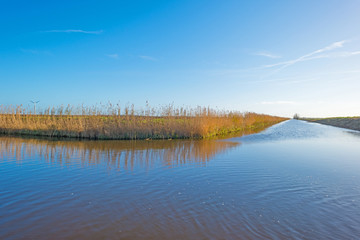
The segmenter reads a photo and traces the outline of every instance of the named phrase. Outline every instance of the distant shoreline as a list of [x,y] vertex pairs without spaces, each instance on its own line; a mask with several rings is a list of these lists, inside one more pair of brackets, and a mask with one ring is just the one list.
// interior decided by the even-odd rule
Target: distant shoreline
[[304,120],[309,122],[313,122],[322,124],[327,125],[344,128],[352,130],[355,130],[360,131],[360,117],[333,117],[331,118],[300,118],[300,120]]

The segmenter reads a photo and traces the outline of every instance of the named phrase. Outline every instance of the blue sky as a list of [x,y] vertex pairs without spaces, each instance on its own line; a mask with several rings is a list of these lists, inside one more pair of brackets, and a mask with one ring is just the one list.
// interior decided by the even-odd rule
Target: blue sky
[[30,106],[30,100],[40,100],[40,107],[68,104],[76,105],[83,104],[90,105],[107,102],[126,104],[131,102],[140,107],[148,101],[153,106],[173,103],[177,106],[208,106],[221,109],[248,111],[286,116],[298,113],[302,116],[347,116],[360,115],[360,1],[320,0],[269,1],[265,0],[245,1],[232,0],[222,1],[144,1],[0,1],[0,77],[1,85],[0,104]]

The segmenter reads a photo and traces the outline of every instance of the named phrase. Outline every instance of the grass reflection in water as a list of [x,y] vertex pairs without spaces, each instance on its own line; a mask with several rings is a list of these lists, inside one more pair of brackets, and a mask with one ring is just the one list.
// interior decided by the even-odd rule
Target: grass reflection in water
[[56,163],[62,165],[81,163],[82,167],[97,164],[105,164],[110,168],[130,170],[137,166],[148,168],[156,164],[170,167],[175,165],[184,164],[206,164],[216,154],[224,152],[231,148],[239,145],[239,143],[227,141],[207,140],[170,140],[134,141],[71,141],[67,140],[51,141],[43,139],[27,139],[15,137],[0,137],[0,158],[12,158],[21,163],[22,159],[39,159],[51,163]]

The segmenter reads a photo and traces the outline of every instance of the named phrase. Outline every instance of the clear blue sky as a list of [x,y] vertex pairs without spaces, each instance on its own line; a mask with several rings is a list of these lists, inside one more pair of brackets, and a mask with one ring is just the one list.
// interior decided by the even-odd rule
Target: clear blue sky
[[1,85],[0,104],[29,105],[29,100],[40,100],[41,107],[65,104],[91,104],[108,102],[133,103],[137,106],[144,106],[147,100],[154,106],[173,103],[177,106],[210,106],[216,108],[291,116],[296,112],[303,116],[338,116],[360,115],[360,0],[325,0],[241,1],[237,0],[217,1],[204,0],[154,1],[15,1],[3,1],[0,8],[0,77]]

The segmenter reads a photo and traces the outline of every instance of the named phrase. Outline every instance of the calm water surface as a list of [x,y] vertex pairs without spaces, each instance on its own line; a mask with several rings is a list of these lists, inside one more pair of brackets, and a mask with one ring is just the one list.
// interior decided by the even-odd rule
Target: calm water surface
[[191,141],[55,141],[32,139],[0,137],[0,239],[359,239],[360,233],[360,136],[359,132],[294,120],[289,120],[257,134],[223,140]]

